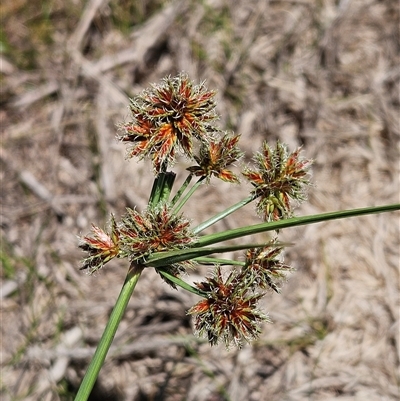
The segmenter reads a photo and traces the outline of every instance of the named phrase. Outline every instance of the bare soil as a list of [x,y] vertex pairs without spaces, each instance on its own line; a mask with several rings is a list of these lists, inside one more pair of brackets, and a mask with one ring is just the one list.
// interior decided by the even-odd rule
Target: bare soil
[[[195,82],[206,80],[208,89],[216,89],[221,128],[242,134],[241,144],[247,163],[264,140],[286,142],[292,150],[302,145],[306,156],[315,160],[309,200],[296,211],[299,215],[399,202],[399,153],[400,149],[399,96],[400,69],[399,6],[398,0],[307,0],[171,1],[61,0],[47,1],[5,0],[0,7],[2,31],[0,60],[1,84],[1,242],[2,246],[1,295],[1,400],[72,400],[104,328],[127,271],[126,262],[114,261],[92,277],[79,270],[81,257],[77,236],[88,233],[92,222],[104,227],[111,211],[119,217],[127,207],[145,208],[153,178],[149,164],[125,160],[125,147],[115,140],[117,123],[129,119],[128,99],[162,77],[185,71]],[[258,341],[239,350],[213,346],[194,337],[187,309],[197,301],[196,296],[170,289],[150,268],[143,273],[90,399],[126,401],[161,400],[213,401],[398,400],[400,379],[399,294],[399,212],[338,221],[282,231],[282,239],[296,243],[286,251],[285,260],[296,268],[280,294],[268,294],[263,306],[275,323],[266,324]],[[246,196],[247,186],[226,186],[212,181],[184,212],[196,223]],[[220,229],[259,222],[252,207],[219,225]],[[207,269],[198,271],[188,280],[197,280]]]

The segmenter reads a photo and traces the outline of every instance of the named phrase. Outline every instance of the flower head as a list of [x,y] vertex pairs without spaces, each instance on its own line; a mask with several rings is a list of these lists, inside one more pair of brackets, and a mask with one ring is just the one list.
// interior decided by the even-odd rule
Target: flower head
[[[156,252],[169,251],[177,250],[187,248],[194,240],[194,236],[189,229],[189,221],[181,216],[170,213],[170,212],[165,204],[151,208],[150,206],[145,212],[140,213],[135,210],[128,209],[126,214],[122,219],[120,230],[120,241],[121,255],[127,257],[132,261],[143,259]],[[184,261],[168,266],[168,272],[173,275],[177,276],[193,265],[193,261]],[[170,281],[166,280],[170,284],[175,287]]]
[[221,139],[214,139],[201,145],[199,157],[195,156],[193,157],[199,165],[190,167],[186,170],[197,176],[203,176],[209,178],[213,175],[224,181],[238,183],[239,181],[238,177],[231,171],[227,167],[231,165],[241,157],[242,153],[237,145],[240,135],[233,135],[225,134]]
[[255,294],[250,291],[244,279],[243,273],[232,271],[226,280],[223,279],[220,266],[217,266],[212,277],[206,277],[206,281],[195,284],[199,289],[207,294],[207,298],[203,299],[191,308],[187,313],[195,315],[195,329],[199,336],[206,335],[211,345],[216,345],[221,339],[228,348],[231,343],[240,347],[244,341],[248,342],[258,337],[260,333],[260,324],[264,321],[269,321],[268,317],[257,308],[257,303],[264,294]]
[[129,155],[130,157],[137,156],[141,158],[150,157],[156,173],[160,173],[166,165],[174,163],[177,151],[193,158],[193,138],[203,143],[207,142],[211,137],[211,133],[215,130],[210,123],[217,118],[215,111],[215,92],[206,90],[204,83],[196,85],[183,73],[173,78],[168,76],[158,85],[154,85],[131,100],[130,108],[133,116],[133,120],[121,126],[123,133],[120,137],[122,141],[132,143]]
[[119,248],[119,232],[114,217],[111,215],[111,233],[109,234],[98,227],[92,225],[93,237],[86,236],[81,239],[80,248],[89,253],[89,256],[83,260],[81,270],[85,269],[89,269],[89,273],[91,274],[98,270],[106,263],[115,257],[119,256],[120,249]]
[[243,269],[247,280],[254,286],[263,289],[270,288],[279,293],[280,289],[277,284],[277,282],[284,280],[289,272],[293,270],[290,266],[285,264],[279,256],[283,248],[275,245],[277,239],[273,239],[269,244],[262,248],[252,248],[246,251],[246,263]]
[[243,174],[254,186],[253,194],[260,198],[257,205],[257,210],[267,221],[284,219],[292,216],[292,206],[290,200],[294,200],[301,201],[305,199],[304,187],[309,184],[308,175],[312,161],[300,158],[300,148],[289,154],[287,147],[278,141],[274,150],[264,141],[262,152],[257,154],[254,159],[257,169],[246,168]]

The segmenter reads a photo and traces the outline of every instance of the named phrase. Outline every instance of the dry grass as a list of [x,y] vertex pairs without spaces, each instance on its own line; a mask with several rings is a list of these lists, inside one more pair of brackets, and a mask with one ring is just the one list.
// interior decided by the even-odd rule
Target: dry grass
[[[127,117],[128,97],[166,75],[186,71],[193,80],[207,79],[208,88],[217,89],[221,126],[242,134],[242,147],[249,157],[264,139],[285,141],[293,148],[303,144],[307,156],[315,159],[314,178],[316,185],[299,215],[399,201],[399,2],[371,0],[170,1],[143,1],[89,0],[84,6],[73,0],[37,2],[5,0],[0,7],[2,19],[1,60],[1,233],[2,237],[1,306],[1,399],[6,400],[71,400],[77,388],[121,286],[127,266],[115,262],[93,278],[80,273],[76,235],[89,231],[91,221],[103,225],[110,210],[119,216],[126,206],[145,206],[152,180],[148,166],[124,161],[124,150],[115,140],[115,124]],[[400,379],[399,298],[399,214],[393,213],[288,230],[283,238],[297,242],[285,258],[297,268],[281,295],[269,295],[265,305],[275,324],[266,326],[258,343],[228,352],[222,347],[212,348],[192,337],[191,323],[185,312],[196,298],[170,289],[151,271],[144,272],[90,400],[285,401],[316,400],[398,400]],[[244,195],[238,190],[212,185],[188,213],[197,222]],[[242,214],[241,223],[256,222],[251,209]]]

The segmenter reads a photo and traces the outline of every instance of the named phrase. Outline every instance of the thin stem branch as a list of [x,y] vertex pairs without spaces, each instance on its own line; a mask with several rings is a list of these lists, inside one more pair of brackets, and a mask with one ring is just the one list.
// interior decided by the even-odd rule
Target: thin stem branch
[[202,297],[206,297],[206,293],[194,287],[177,277],[169,273],[165,267],[160,267],[156,269],[162,276],[163,276],[178,286],[194,294]]
[[181,198],[180,202],[176,205],[173,211],[173,214],[177,214],[185,204],[188,200],[199,187],[203,181],[204,181],[205,177],[201,177],[192,187],[185,195],[185,196]]
[[212,217],[199,225],[193,229],[193,233],[196,234],[200,233],[202,231],[208,227],[212,225],[231,214],[237,210],[243,207],[255,199],[255,195],[252,195],[247,198],[246,198],[239,202],[233,205],[221,212]]
[[193,176],[192,174],[189,174],[185,181],[184,182],[181,187],[177,192],[171,202],[171,207],[173,207],[181,197],[183,193],[184,192],[191,181]]

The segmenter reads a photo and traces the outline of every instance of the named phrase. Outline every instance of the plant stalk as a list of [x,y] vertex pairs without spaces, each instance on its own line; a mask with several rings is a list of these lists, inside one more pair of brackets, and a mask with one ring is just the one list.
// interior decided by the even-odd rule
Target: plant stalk
[[132,263],[127,274],[126,278],[120,293],[100,341],[90,364],[88,368],[75,398],[75,401],[86,401],[89,397],[105,359],[127,306],[130,298],[133,292],[137,282],[144,268],[143,266]]
[[199,225],[193,229],[193,234],[198,234],[205,229],[231,214],[237,210],[245,206],[255,199],[255,195],[251,195],[245,199],[233,205],[221,212],[212,217]]
[[201,177],[192,187],[185,195],[183,198],[181,198],[178,204],[174,206],[173,213],[175,215],[179,212],[188,200],[193,194],[200,186],[204,180],[205,178],[206,177]]

